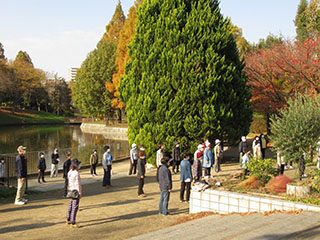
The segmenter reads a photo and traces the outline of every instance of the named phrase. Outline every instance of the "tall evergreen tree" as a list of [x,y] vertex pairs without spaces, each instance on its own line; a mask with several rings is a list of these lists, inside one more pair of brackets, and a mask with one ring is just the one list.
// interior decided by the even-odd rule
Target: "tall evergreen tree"
[[[125,75],[121,80],[119,88],[120,97],[126,104],[127,117],[129,122],[128,137],[130,143],[145,144],[149,156],[153,155],[157,148],[156,144],[160,141],[164,143],[166,148],[171,149],[175,140],[181,141],[183,150],[193,151],[206,135],[212,142],[216,138],[232,141],[238,140],[243,134],[247,134],[250,126],[252,115],[250,100],[251,95],[246,86],[247,80],[243,72],[244,65],[239,58],[239,52],[233,35],[229,26],[230,22],[221,15],[218,0],[145,0],[144,4],[139,8],[136,34],[129,47],[130,60],[127,62]],[[154,162],[155,158],[150,158],[150,162]]]
[[118,42],[119,36],[120,36],[120,32],[122,28],[125,21],[125,16],[123,11],[122,8],[120,0],[119,0],[112,18],[108,25],[106,27],[106,33],[104,34],[104,38],[113,42]]
[[297,38],[299,41],[303,41],[308,38],[309,38],[309,35],[307,27],[308,23],[308,15],[307,17],[308,4],[307,0],[300,0],[300,5],[299,3],[297,14],[295,20],[295,24],[296,28]]

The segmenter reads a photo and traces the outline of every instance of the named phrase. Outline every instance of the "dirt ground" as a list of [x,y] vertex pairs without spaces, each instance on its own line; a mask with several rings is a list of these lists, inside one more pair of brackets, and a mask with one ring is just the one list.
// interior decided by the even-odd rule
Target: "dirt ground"
[[[184,221],[188,217],[189,207],[188,203],[180,203],[179,195],[180,183],[179,179],[180,175],[173,175],[173,191],[170,197],[169,208],[170,216],[163,216],[158,214],[159,189],[155,175],[155,171],[149,171],[145,180],[144,190],[147,195],[147,198],[138,198],[137,193],[138,177],[126,175],[128,164],[127,162],[120,164],[115,168],[115,172],[123,172],[122,176],[112,180],[113,187],[109,189],[103,188],[100,181],[89,184],[83,185],[83,197],[80,201],[80,210],[77,216],[77,223],[82,227],[78,229],[71,229],[65,223],[68,204],[68,199],[62,199],[62,190],[57,190],[36,194],[29,195],[29,204],[22,206],[15,206],[12,201],[0,204],[0,239],[16,239],[22,237],[26,239],[125,239],[171,226]],[[225,161],[222,165],[222,172],[218,174],[215,178],[221,178],[229,175],[232,170],[239,169],[237,148],[232,150],[225,152]],[[91,177],[87,170],[81,170],[81,177],[86,178]],[[102,168],[100,167],[98,171],[99,177],[102,181]],[[59,180],[47,178],[49,184]]]

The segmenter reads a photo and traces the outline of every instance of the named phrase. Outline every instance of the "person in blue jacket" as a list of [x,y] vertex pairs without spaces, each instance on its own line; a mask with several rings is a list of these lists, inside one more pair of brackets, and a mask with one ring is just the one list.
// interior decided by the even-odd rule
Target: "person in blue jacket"
[[203,164],[204,170],[204,178],[208,178],[211,177],[211,169],[214,159],[213,153],[212,152],[211,145],[212,144],[208,143],[206,144],[206,148],[204,152]]
[[190,161],[190,157],[188,154],[184,153],[183,155],[183,159],[180,164],[181,172],[180,179],[181,183],[180,194],[180,202],[184,202],[184,193],[186,189],[186,202],[189,202],[190,196],[190,192],[192,177],[191,165]]
[[102,163],[104,169],[103,186],[103,187],[108,188],[109,188],[113,185],[111,185],[111,180],[112,162],[113,158],[111,154],[110,153],[110,146],[106,146],[104,147],[105,153],[103,154]]

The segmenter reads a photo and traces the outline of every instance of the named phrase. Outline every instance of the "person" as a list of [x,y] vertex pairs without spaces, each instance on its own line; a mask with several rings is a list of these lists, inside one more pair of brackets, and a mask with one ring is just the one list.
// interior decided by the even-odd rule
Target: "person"
[[168,167],[169,164],[165,158],[161,158],[161,163],[158,174],[158,179],[160,190],[159,209],[159,214],[161,214],[165,216],[169,215],[168,208],[168,204],[170,196],[170,194],[172,191],[172,178],[171,173]]
[[160,168],[161,164],[161,160],[164,156],[164,148],[162,143],[160,143],[159,142],[158,147],[159,148],[156,154],[156,165],[158,169]]
[[44,180],[44,176],[46,168],[46,161],[44,157],[44,153],[42,152],[41,152],[39,157],[38,164],[38,182],[40,185],[40,179],[42,179],[42,182],[45,183],[46,181]]
[[193,172],[193,174],[195,181],[199,181],[202,176],[202,171],[203,153],[203,145],[201,144],[199,144],[197,150],[194,154]]
[[110,153],[110,146],[106,146],[104,147],[105,153],[103,154],[102,163],[104,169],[103,186],[103,187],[108,188],[112,187],[111,186],[111,180],[112,162],[113,158],[111,154]]
[[139,179],[138,192],[138,197],[146,197],[146,195],[143,190],[145,174],[146,170],[145,168],[146,162],[146,155],[145,150],[143,145],[141,145],[139,149],[140,149],[139,153],[138,154],[138,160],[137,164],[138,168],[138,174],[137,174]]
[[79,208],[79,202],[82,196],[82,189],[81,185],[80,176],[78,169],[79,165],[78,166],[79,161],[76,159],[72,159],[70,166],[70,169],[67,176],[68,182],[68,191],[70,191],[77,190],[79,194],[79,198],[70,198],[67,213],[67,217],[66,224],[71,226],[69,227],[72,228],[77,228],[81,227],[76,223],[76,218],[77,212]]
[[221,145],[221,141],[218,139],[215,140],[214,155],[215,160],[214,163],[214,168],[215,172],[219,172],[221,171],[221,167],[220,166],[223,155],[223,151]]
[[261,151],[262,159],[265,159],[265,154],[267,147],[267,140],[264,134],[261,134],[260,137]]
[[258,136],[256,136],[254,140],[252,145],[253,155],[256,159],[257,158],[261,159],[262,157],[261,149],[261,145],[260,140]]
[[134,142],[132,145],[132,149],[130,151],[130,164],[129,175],[133,175],[132,174],[133,171],[133,174],[137,174],[136,173],[138,158],[138,151],[137,146]]
[[50,177],[53,177],[54,173],[56,174],[56,177],[58,177],[58,165],[60,161],[59,157],[58,150],[59,149],[55,148],[51,156],[52,163],[51,166],[51,172]]
[[286,164],[284,155],[282,155],[279,151],[277,154],[277,160],[278,170],[280,175],[283,175],[284,171],[285,165]]
[[250,155],[251,151],[247,149],[243,156],[242,157],[242,167],[244,170],[244,175],[243,177],[245,178],[247,176],[248,172],[247,166],[249,162],[250,158]]
[[173,163],[172,170],[173,173],[177,173],[179,172],[180,158],[180,146],[179,142],[175,142],[175,145],[172,151],[172,159]]
[[[63,177],[65,180],[64,190],[64,194],[63,197],[65,198],[67,196],[68,190],[68,173],[70,169],[71,163],[71,154],[68,150],[66,153],[66,160],[63,165]],[[79,166],[76,167],[79,169]]]
[[180,202],[184,202],[184,193],[186,190],[186,201],[188,204],[190,197],[190,191],[191,187],[192,175],[190,160],[190,156],[188,154],[184,153],[183,155],[183,159],[181,162],[181,172],[180,179],[181,183],[180,194]]
[[17,179],[17,191],[15,201],[15,205],[24,205],[28,200],[24,198],[23,199],[24,195],[26,186],[27,170],[27,159],[25,158],[26,148],[27,147],[21,146],[20,146],[17,148],[18,154],[16,157],[15,164],[15,168]]
[[96,171],[96,167],[98,163],[98,157],[97,150],[93,150],[92,154],[90,156],[90,167],[91,177],[96,176],[97,176]]
[[211,177],[211,169],[214,158],[211,147],[211,144],[209,143],[207,143],[206,149],[204,151],[203,165],[204,169],[204,178],[208,178]]
[[245,136],[242,136],[241,140],[239,144],[239,149],[240,161],[239,159],[240,163],[240,166],[242,166],[242,156],[249,150],[249,146],[248,144]]

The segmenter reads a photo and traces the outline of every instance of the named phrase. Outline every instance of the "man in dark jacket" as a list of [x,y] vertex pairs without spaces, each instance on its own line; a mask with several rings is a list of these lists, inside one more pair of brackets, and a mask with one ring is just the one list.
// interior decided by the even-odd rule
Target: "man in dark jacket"
[[56,149],[55,147],[54,151],[51,156],[52,161],[50,162],[52,163],[51,166],[51,172],[50,177],[53,177],[54,173],[56,174],[56,177],[58,177],[58,165],[60,161],[58,151],[57,147]]
[[63,169],[63,177],[65,180],[64,193],[63,197],[66,197],[68,192],[68,173],[70,169],[71,161],[71,154],[68,150],[68,152],[66,152],[66,161],[64,162]]
[[38,181],[39,185],[41,183],[40,180],[42,177],[42,182],[46,183],[45,182],[47,181],[44,180],[44,176],[46,168],[46,161],[44,157],[44,153],[42,151],[40,154],[40,157],[38,161]]
[[241,142],[239,144],[239,151],[240,157],[239,161],[241,167],[242,165],[242,156],[249,150],[249,146],[247,142],[247,140],[245,136],[244,135],[241,139]]
[[174,174],[175,173],[179,172],[180,158],[180,151],[179,142],[175,142],[175,146],[172,151],[172,156],[173,164],[172,168]]
[[138,197],[146,197],[146,193],[145,195],[143,190],[145,174],[146,170],[145,168],[146,162],[146,155],[145,150],[143,145],[141,145],[140,148],[140,150],[138,154],[138,160],[137,165],[138,169],[138,173],[137,175],[139,179],[138,192]]
[[15,205],[24,205],[28,200],[23,198],[25,192],[27,173],[27,165],[26,161],[25,154],[26,147],[20,146],[19,146],[17,150],[18,152],[15,163],[15,167],[18,185],[17,183],[17,192],[15,200]]
[[161,159],[161,164],[162,164],[159,169],[158,178],[160,190],[159,210],[159,214],[166,216],[169,214],[168,211],[168,205],[170,194],[170,193],[172,190],[172,178],[170,170],[168,168],[168,163],[166,159],[164,158]]

